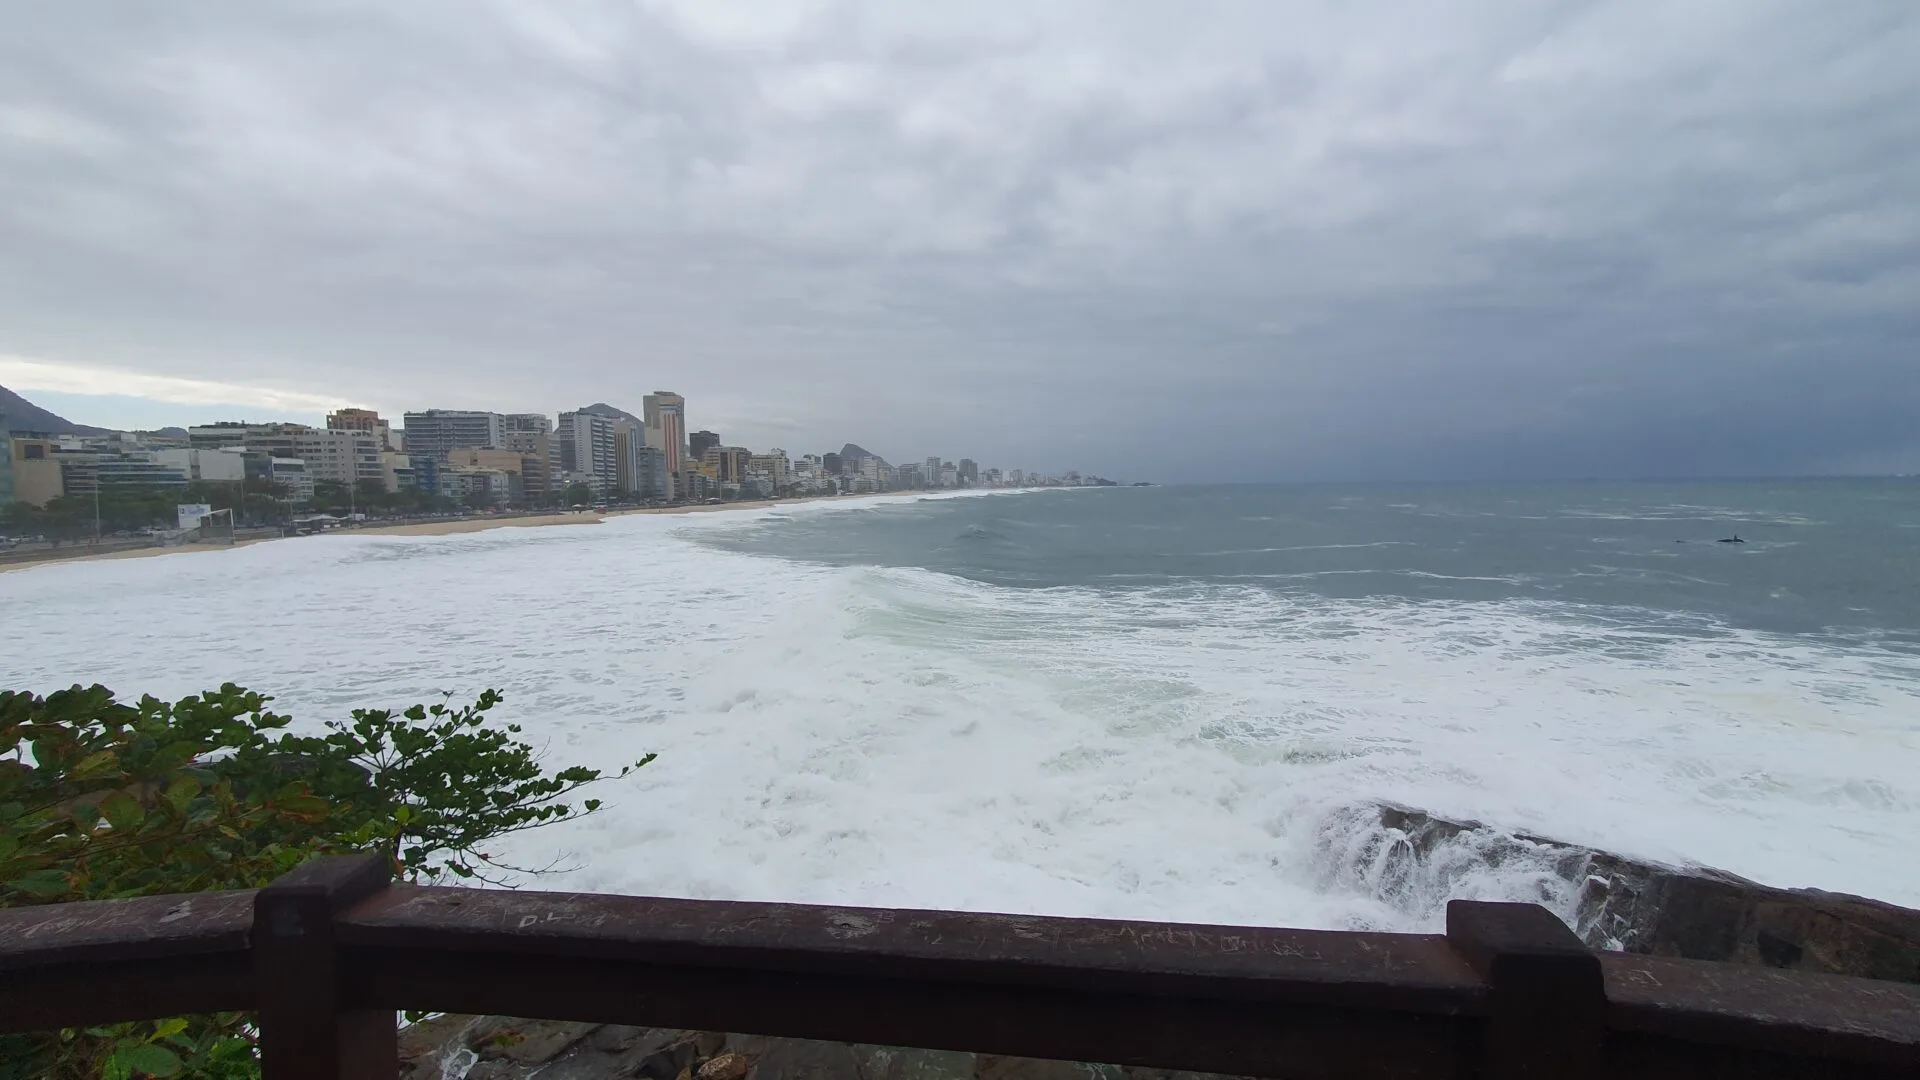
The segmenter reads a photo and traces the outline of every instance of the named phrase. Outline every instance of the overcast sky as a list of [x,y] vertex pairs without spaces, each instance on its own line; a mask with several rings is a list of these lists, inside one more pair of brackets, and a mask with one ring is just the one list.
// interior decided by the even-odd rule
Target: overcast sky
[[1909,0],[1406,3],[683,0],[0,2],[0,383],[84,421],[124,426],[250,416],[309,416],[339,404],[557,411],[601,399],[634,411],[655,387],[686,394],[690,426],[798,454],[856,441],[895,460],[970,456],[991,464],[1169,480],[1715,475],[1920,470],[1920,5]]

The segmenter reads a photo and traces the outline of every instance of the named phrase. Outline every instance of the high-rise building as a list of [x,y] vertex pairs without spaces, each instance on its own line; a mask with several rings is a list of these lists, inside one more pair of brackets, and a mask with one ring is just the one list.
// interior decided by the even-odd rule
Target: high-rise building
[[77,484],[62,477],[69,494],[82,487],[89,493],[100,489],[153,488],[183,488],[188,482],[187,476],[177,468],[152,460],[147,454],[127,454],[107,452],[92,452],[68,455],[80,469],[68,474],[69,477],[90,475],[91,486],[83,480]]
[[[460,448],[447,454],[448,473],[466,472],[491,474],[483,483],[490,498],[499,504],[514,505],[523,503],[528,496],[524,469],[532,457],[514,449],[502,448]],[[467,480],[464,494],[471,495],[475,481]]]
[[290,433],[291,455],[306,461],[306,475],[314,481],[353,485],[369,481],[384,490],[386,473],[382,457],[383,446],[378,431],[362,429],[305,430]]
[[637,450],[636,485],[632,492],[644,499],[668,501],[672,495],[672,479],[666,467],[664,453],[656,448],[642,444]]
[[823,472],[829,476],[841,476],[843,469],[843,463],[841,455],[832,451],[823,455],[821,459]]
[[502,440],[499,446],[524,450],[530,443],[528,439],[515,440],[515,436],[543,437],[547,458],[538,481],[530,472],[526,476],[526,487],[530,501],[543,501],[552,479],[564,471],[562,440],[558,438],[552,418],[545,414],[533,413],[509,413],[501,416]]
[[644,425],[625,418],[611,418],[616,474],[614,490],[630,495],[643,495],[642,472],[642,452],[646,450]]
[[688,455],[692,461],[703,461],[706,450],[723,444],[719,434],[710,431],[702,430],[691,434],[688,440],[689,446]]
[[440,491],[439,474],[445,463],[434,455],[398,453],[389,456],[388,467],[397,484],[396,490],[413,490],[435,495]]
[[783,448],[775,448],[765,455],[752,455],[748,463],[748,473],[764,475],[774,494],[784,491],[791,482],[791,462]]
[[238,482],[246,479],[245,451],[238,449],[211,449],[169,448],[150,452],[149,457],[156,462],[181,472],[191,481],[226,482]]
[[0,427],[0,473],[11,476],[11,492],[0,491],[0,509],[13,500],[43,507],[52,499],[66,494],[62,466],[59,458],[60,444],[52,439],[10,437],[4,427]]
[[560,414],[559,435],[569,447],[562,454],[563,462],[571,462],[566,468],[567,475],[584,477],[597,496],[603,496],[619,490],[620,468],[616,453],[614,418],[581,410]]
[[357,431],[373,433],[378,437],[380,448],[383,452],[394,448],[389,424],[380,417],[378,413],[372,410],[350,408],[339,410],[326,416],[326,428],[330,430]]
[[751,451],[743,447],[716,446],[707,450],[702,463],[721,484],[739,484],[747,474],[752,456]]
[[959,462],[958,471],[960,486],[971,487],[977,486],[979,481],[979,469],[977,463],[972,459],[964,458]]
[[302,424],[276,423],[219,422],[214,424],[188,428],[189,448],[204,449],[237,448],[269,450],[287,457],[297,457],[293,444],[294,436],[315,432],[314,428]]
[[642,415],[646,431],[647,444],[663,451],[669,473],[677,476],[685,470],[687,447],[684,398],[679,394],[667,391],[657,391],[644,397]]
[[534,505],[545,504],[555,492],[553,481],[554,435],[537,431],[508,431],[503,434],[502,449],[517,453],[521,459],[519,469],[525,500]]
[[521,434],[542,435],[553,435],[554,427],[552,419],[545,414],[531,413],[501,414],[501,427],[503,435]]
[[502,414],[489,412],[429,409],[423,412],[405,414],[405,451],[442,457],[452,450],[465,447],[496,448],[500,446],[504,427]]

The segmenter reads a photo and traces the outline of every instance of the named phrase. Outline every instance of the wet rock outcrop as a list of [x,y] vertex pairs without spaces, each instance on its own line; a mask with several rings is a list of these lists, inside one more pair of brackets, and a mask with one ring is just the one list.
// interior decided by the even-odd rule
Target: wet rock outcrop
[[1474,847],[1496,865],[1505,848],[1514,856],[1538,860],[1544,850],[1555,862],[1558,874],[1579,888],[1572,926],[1592,946],[1643,954],[1717,961],[1920,983],[1920,912],[1861,897],[1809,889],[1782,889],[1709,868],[1667,866],[1532,836],[1503,836],[1479,823],[1449,821],[1408,807],[1382,806],[1380,822],[1395,839],[1389,858],[1419,861],[1470,832],[1478,832]]
[[1198,1074],[965,1053],[717,1033],[491,1017],[447,1015],[408,1027],[401,1035],[402,1080],[613,1080],[620,1077],[653,1080],[1209,1080]]

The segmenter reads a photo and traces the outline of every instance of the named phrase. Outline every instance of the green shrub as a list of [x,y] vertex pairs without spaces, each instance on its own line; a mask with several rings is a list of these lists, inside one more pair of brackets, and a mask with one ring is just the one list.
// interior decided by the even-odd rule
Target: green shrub
[[[231,685],[169,704],[148,696],[126,705],[104,687],[74,688],[44,696],[0,690],[0,907],[261,886],[315,854],[384,850],[405,880],[476,879],[498,883],[508,869],[482,847],[503,836],[598,810],[599,800],[568,801],[582,786],[620,777],[654,760],[650,755],[611,774],[579,766],[545,774],[534,748],[515,739],[519,726],[489,727],[485,716],[502,698],[490,689],[470,706],[417,705],[404,711],[355,710],[348,721],[326,722],[323,735],[293,735],[288,718],[267,710],[270,698]],[[41,1035],[0,1036],[0,1077],[257,1076],[247,1019],[239,1014],[118,1025]]]

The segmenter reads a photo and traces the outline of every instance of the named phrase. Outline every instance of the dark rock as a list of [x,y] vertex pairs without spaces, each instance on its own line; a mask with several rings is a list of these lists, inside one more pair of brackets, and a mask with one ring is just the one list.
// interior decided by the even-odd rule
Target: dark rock
[[726,1036],[714,1033],[570,1022],[448,1015],[409,1026],[399,1035],[404,1080],[440,1080],[444,1076],[465,1076],[466,1080],[518,1080],[538,1075],[544,1080],[608,1080],[637,1077],[672,1080],[721,1050]]
[[554,1060],[601,1026],[593,1023],[542,1021],[504,1025],[483,1048],[478,1048],[482,1058],[488,1060],[499,1059],[525,1066],[543,1064]]
[[851,1046],[861,1080],[970,1080],[975,1075],[976,1055],[966,1052],[893,1047],[863,1044]]
[[[605,1053],[620,1053],[631,1048],[644,1038],[656,1033],[656,1029],[623,1025],[604,1025],[592,1033],[588,1038],[588,1043],[594,1050]],[[670,1031],[661,1034],[672,1034]]]
[[[687,1071],[699,1046],[698,1034],[674,1029],[620,1028],[619,1033],[638,1032],[637,1035],[603,1038],[604,1029],[594,1032],[568,1055],[538,1071],[539,1080],[594,1080],[661,1075],[662,1068],[675,1068],[674,1062],[679,1062],[676,1071],[665,1074],[669,1079]],[[623,1043],[622,1049],[608,1049]]]
[[1123,1071],[1120,1066],[982,1054],[976,1057],[975,1080],[1123,1080]]
[[702,1058],[714,1056],[728,1046],[729,1036],[723,1033],[705,1032],[686,1032],[685,1034],[692,1042],[696,1055]]
[[1804,950],[1791,942],[1773,936],[1761,930],[1756,936],[1756,946],[1762,962],[1767,966],[1779,968],[1788,968],[1794,966],[1804,956]]
[[728,1051],[714,1057],[702,1064],[695,1073],[697,1080],[744,1080],[753,1066],[753,1059],[743,1053],[736,1051]]
[[690,1071],[697,1062],[718,1052],[724,1042],[724,1036],[708,1033],[661,1029],[657,1034],[665,1038],[650,1039],[633,1067],[632,1075],[651,1078],[651,1080],[675,1080],[681,1073]]
[[1419,861],[1432,858],[1442,844],[1472,833],[1478,855],[1492,866],[1513,855],[1551,856],[1554,871],[1567,881],[1581,883],[1573,929],[1592,946],[1644,954],[1730,962],[1906,982],[1920,982],[1920,912],[1875,900],[1811,889],[1780,889],[1710,868],[1669,866],[1522,834],[1502,834],[1476,822],[1453,822],[1408,807],[1381,806],[1379,819],[1393,837],[1387,860],[1389,872],[1410,876]]
[[447,1015],[410,1026],[400,1034],[403,1080],[441,1080],[445,1077],[486,1080],[620,1080],[641,1076],[653,1080],[1214,1080],[1201,1074],[864,1044],[848,1044],[679,1030],[459,1015]]
[[852,1046],[846,1044],[793,1039],[780,1039],[757,1036],[728,1036],[727,1051],[746,1055],[753,1061],[752,1080],[836,1080],[860,1078],[859,1059]]
[[505,1022],[499,1018],[457,1014],[443,1014],[401,1029],[398,1037],[401,1077],[423,1080],[440,1080],[444,1064],[452,1053],[463,1053],[471,1060],[478,1060],[471,1047]]

